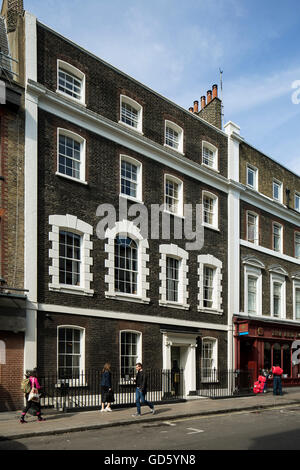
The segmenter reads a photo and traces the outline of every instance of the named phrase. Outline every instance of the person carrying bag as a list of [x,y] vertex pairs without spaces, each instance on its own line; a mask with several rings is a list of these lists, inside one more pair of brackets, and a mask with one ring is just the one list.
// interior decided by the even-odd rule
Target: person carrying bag
[[32,408],[37,411],[35,413],[39,421],[45,421],[41,414],[40,396],[39,391],[41,387],[36,376],[36,371],[31,372],[27,371],[26,373],[26,377],[30,376],[29,377],[30,388],[30,392],[28,393],[25,392],[26,401],[26,405],[23,411],[20,419],[20,423],[28,423],[25,421],[25,417],[28,411]]

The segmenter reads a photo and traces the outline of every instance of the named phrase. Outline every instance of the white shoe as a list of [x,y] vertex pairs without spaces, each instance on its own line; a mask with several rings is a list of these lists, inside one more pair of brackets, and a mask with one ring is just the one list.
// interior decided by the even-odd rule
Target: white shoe
[[100,412],[104,412],[105,410],[106,409],[101,409]]
[[112,412],[111,411],[113,410],[109,407],[106,407],[104,411]]

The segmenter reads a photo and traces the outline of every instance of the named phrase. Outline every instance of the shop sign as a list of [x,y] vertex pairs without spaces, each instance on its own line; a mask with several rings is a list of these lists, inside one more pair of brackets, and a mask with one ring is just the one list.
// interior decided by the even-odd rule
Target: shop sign
[[240,337],[242,335],[247,335],[249,334],[248,327],[248,323],[241,323],[243,324],[239,324],[239,333]]
[[258,336],[264,336],[264,329],[260,327],[258,327],[257,332]]
[[277,330],[272,330],[272,336],[274,336],[282,338],[288,338],[292,339],[296,338],[300,338],[300,332],[296,333],[296,332],[287,331]]

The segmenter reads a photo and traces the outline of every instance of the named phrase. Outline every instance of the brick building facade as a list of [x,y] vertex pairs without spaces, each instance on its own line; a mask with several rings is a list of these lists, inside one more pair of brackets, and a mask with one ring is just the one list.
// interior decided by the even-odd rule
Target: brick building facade
[[[299,177],[261,153],[243,139],[236,124],[229,122],[222,128],[222,110],[216,84],[201,99],[201,110],[196,99],[192,108],[184,109],[45,26],[23,8],[22,1],[4,0],[2,13],[9,24],[9,39],[18,63],[18,84],[25,87],[24,178],[18,188],[24,188],[24,247],[24,286],[28,291],[26,301],[26,327],[24,345],[24,369],[38,367],[40,375],[57,374],[57,381],[94,369],[100,370],[108,360],[121,381],[133,372],[136,360],[142,361],[146,368],[171,369],[176,360],[183,373],[183,396],[196,394],[203,383],[213,383],[217,370],[246,369],[257,375],[258,369],[280,359],[291,383],[297,383],[298,365],[287,365],[300,324],[299,269],[300,199]],[[189,246],[200,238],[203,244]],[[162,233],[165,227],[170,228],[170,233]],[[190,223],[189,236],[185,231]]]

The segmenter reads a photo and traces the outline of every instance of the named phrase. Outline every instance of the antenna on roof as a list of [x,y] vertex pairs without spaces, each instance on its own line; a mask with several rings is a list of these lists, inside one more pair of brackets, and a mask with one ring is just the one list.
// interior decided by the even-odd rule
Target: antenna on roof
[[223,69],[222,71],[220,67],[219,69],[220,75],[220,90],[221,108],[221,130],[223,127],[223,121],[224,113],[223,96]]

